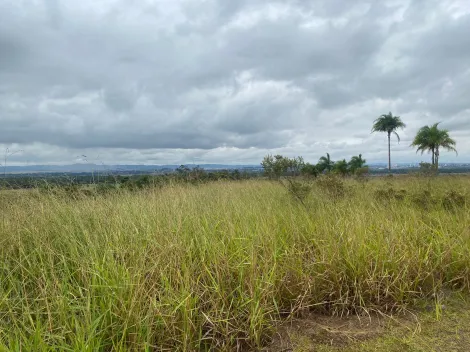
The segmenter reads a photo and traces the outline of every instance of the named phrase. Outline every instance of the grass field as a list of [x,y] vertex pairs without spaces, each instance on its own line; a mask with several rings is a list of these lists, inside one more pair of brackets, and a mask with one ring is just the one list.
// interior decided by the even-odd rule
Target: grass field
[[0,351],[156,351],[257,350],[269,345],[281,321],[288,321],[305,313],[335,315],[357,314],[366,315],[375,312],[396,313],[419,306],[424,300],[438,317],[447,292],[468,292],[470,288],[470,176],[445,176],[431,178],[405,177],[379,178],[364,182],[325,178],[313,182],[310,194],[301,202],[276,181],[217,182],[200,185],[172,185],[135,192],[116,192],[105,195],[72,197],[67,194],[26,191],[0,191]]

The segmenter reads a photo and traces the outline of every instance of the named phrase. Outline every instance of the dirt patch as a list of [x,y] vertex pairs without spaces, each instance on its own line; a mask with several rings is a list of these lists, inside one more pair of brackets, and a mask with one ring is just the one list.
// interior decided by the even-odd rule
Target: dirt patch
[[446,296],[438,303],[424,302],[418,303],[414,313],[405,314],[389,317],[382,315],[333,317],[310,313],[304,316],[282,324],[278,329],[271,344],[263,351],[268,352],[374,352],[378,351],[401,352],[450,352],[465,352],[470,351],[470,297],[466,294],[455,294]]
[[[384,334],[390,326],[397,323],[397,318],[393,318],[378,314],[371,314],[364,316],[329,316],[313,313],[309,313],[301,318],[297,318],[279,327],[270,346],[264,351],[271,352],[310,351],[311,350],[308,346],[326,345],[336,347],[343,347],[349,344],[376,338]],[[399,318],[400,324],[404,323],[408,325],[412,322],[412,316],[404,316]]]

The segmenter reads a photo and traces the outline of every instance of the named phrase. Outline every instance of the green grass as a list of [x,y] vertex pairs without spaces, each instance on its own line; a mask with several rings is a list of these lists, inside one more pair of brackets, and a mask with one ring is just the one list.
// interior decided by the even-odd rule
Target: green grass
[[[340,193],[337,184],[315,182],[311,193],[303,203],[296,201],[279,183],[264,181],[225,182],[194,186],[186,185],[168,186],[136,192],[116,192],[104,196],[72,198],[68,195],[35,191],[2,191],[0,197],[0,351],[158,351],[241,350],[258,349],[268,344],[278,322],[307,310],[329,314],[359,313],[376,310],[390,312],[412,307],[424,299],[438,300],[441,290],[469,292],[470,284],[470,216],[466,202],[452,207],[441,205],[451,191],[468,199],[470,177],[458,177],[377,179],[363,184],[349,179]],[[375,190],[391,188],[406,195],[389,201]]]

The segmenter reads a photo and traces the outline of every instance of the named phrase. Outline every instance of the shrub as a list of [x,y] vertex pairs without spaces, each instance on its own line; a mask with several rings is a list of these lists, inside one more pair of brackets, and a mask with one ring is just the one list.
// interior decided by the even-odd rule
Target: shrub
[[386,187],[387,188],[382,188],[375,191],[374,194],[375,198],[380,201],[387,201],[396,200],[401,201],[405,199],[407,193],[405,189],[395,190],[393,187],[389,182]]
[[466,199],[465,195],[453,190],[447,192],[444,196],[442,200],[442,206],[447,210],[456,210],[456,209],[465,207],[466,203]]
[[311,191],[311,186],[307,184],[293,180],[288,179],[288,184],[287,188],[290,193],[294,199],[298,200],[303,203]]
[[345,186],[343,181],[338,176],[331,174],[327,174],[322,176],[318,179],[317,183],[321,190],[331,198],[336,199],[344,197],[346,192]]
[[316,166],[309,163],[307,163],[302,167],[301,172],[301,173],[303,176],[310,177],[317,177],[319,173],[319,172]]
[[96,192],[100,194],[107,194],[115,191],[118,190],[118,184],[114,183],[101,183],[96,185]]
[[419,173],[423,176],[433,176],[437,174],[437,170],[436,166],[426,162],[422,162],[418,165],[420,165]]
[[363,184],[364,184],[369,181],[369,167],[365,166],[357,169],[354,172],[355,180]]
[[415,193],[411,195],[411,202],[416,206],[425,210],[426,210],[430,209],[434,202],[435,201],[430,191],[428,190],[423,190]]

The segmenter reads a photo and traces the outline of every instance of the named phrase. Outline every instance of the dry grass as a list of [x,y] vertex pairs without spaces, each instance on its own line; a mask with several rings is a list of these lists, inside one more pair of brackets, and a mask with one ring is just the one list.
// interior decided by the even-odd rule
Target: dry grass
[[[389,311],[410,307],[423,298],[437,300],[442,289],[469,291],[470,285],[470,217],[466,200],[452,207],[453,201],[444,201],[451,191],[467,199],[470,177],[459,177],[378,179],[367,182],[346,181],[340,195],[323,182],[314,183],[312,192],[301,205],[278,184],[265,181],[226,182],[197,186],[171,186],[134,193],[119,192],[103,196],[72,199],[66,195],[44,194],[34,191],[0,193],[0,208],[2,215],[0,226],[0,349],[23,351],[155,351],[243,350],[256,349],[268,343],[276,322],[306,311],[333,314],[366,313],[374,310]],[[387,200],[377,196],[376,190],[390,187],[404,195]]]

